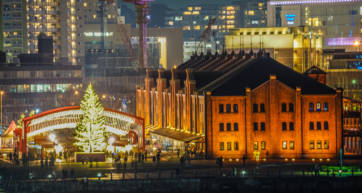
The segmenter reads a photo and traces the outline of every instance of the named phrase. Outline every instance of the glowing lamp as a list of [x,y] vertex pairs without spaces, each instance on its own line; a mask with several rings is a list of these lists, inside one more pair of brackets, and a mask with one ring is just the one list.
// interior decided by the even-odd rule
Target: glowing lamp
[[56,153],[62,152],[63,151],[63,147],[62,146],[58,144],[58,145],[55,146],[55,149]]
[[232,162],[232,158],[231,159],[230,157],[229,162]]
[[53,133],[49,135],[49,139],[50,141],[55,142],[56,138],[55,133],[54,135]]
[[360,41],[359,40],[355,40],[353,43],[354,46],[359,46],[360,45]]
[[315,162],[315,158],[314,159],[313,157],[312,162]]
[[113,145],[114,141],[115,143],[115,138],[113,136],[108,139],[108,143],[111,145]]

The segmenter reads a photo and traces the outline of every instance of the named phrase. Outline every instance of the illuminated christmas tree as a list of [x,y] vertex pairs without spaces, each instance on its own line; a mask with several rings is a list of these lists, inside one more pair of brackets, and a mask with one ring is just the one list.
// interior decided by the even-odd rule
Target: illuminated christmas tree
[[83,113],[80,119],[80,121],[77,125],[75,131],[75,144],[81,151],[86,152],[98,152],[103,151],[106,147],[106,131],[104,126],[105,120],[103,113],[104,108],[100,102],[98,96],[95,92],[91,83],[86,90],[80,105],[80,108]]

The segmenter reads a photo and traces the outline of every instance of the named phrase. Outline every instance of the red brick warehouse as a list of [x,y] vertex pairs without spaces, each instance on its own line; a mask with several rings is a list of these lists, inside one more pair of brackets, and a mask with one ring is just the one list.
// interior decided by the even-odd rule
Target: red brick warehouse
[[342,144],[342,90],[335,90],[325,85],[325,74],[319,74],[318,70],[312,69],[303,75],[277,62],[264,53],[252,54],[241,53],[210,54],[195,56],[185,63],[170,71],[166,71],[161,69],[156,72],[148,69],[145,81],[145,88],[137,88],[137,116],[143,117],[151,135],[161,136],[161,139],[173,144],[181,144],[186,147],[196,139],[199,145],[197,149],[207,154],[209,158],[221,156],[225,158],[242,158],[245,154],[250,159],[254,159],[254,152],[259,152],[261,157],[288,158],[337,158]]

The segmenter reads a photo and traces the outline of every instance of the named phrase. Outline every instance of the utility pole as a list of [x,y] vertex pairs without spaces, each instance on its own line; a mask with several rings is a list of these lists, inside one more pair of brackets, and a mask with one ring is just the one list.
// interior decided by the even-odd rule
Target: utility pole
[[138,50],[139,56],[139,67],[143,68],[147,68],[148,67],[147,58],[147,25],[150,19],[149,15],[148,14],[148,7],[149,9],[148,3],[154,1],[152,0],[122,0],[127,3],[132,3],[135,5],[137,12],[137,22],[139,30],[139,46]]

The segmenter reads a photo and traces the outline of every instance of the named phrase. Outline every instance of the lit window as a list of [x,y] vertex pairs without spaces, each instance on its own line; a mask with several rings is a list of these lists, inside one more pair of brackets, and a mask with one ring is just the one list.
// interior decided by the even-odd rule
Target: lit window
[[314,130],[314,123],[312,122],[309,123],[309,128],[310,130]]
[[248,15],[253,16],[255,14],[254,10],[249,10],[248,13]]
[[238,131],[238,123],[234,123],[234,131]]
[[183,30],[191,30],[191,27],[189,26],[183,26]]
[[329,149],[329,142],[328,141],[324,141],[324,149]]
[[227,131],[231,131],[231,123],[227,123]]
[[314,141],[310,141],[310,145],[309,143],[310,146],[310,149],[314,149]]
[[254,127],[254,131],[257,131],[258,129],[258,123],[255,122],[253,123]]
[[232,146],[231,142],[227,142],[227,150],[230,151],[231,149],[231,144]]
[[324,124],[324,130],[329,130],[329,126],[328,121],[325,121]]
[[287,130],[287,123],[286,122],[282,122],[282,130],[285,131]]
[[220,142],[219,145],[220,152],[221,151],[225,150],[224,149],[224,142]]
[[263,131],[265,131],[265,122],[261,122],[260,126],[260,130]]
[[282,144],[282,149],[285,150],[287,149],[287,141],[283,141]]
[[286,111],[287,107],[286,103],[282,103],[282,112],[286,112],[287,110]]
[[265,141],[261,141],[261,149],[264,150],[266,149],[266,142]]
[[309,112],[313,112],[314,110],[314,104],[313,103],[309,103]]
[[258,150],[258,142],[254,142],[254,150]]
[[329,106],[327,102],[325,102],[323,106],[323,111],[328,111],[329,110]]
[[294,141],[290,141],[289,144],[289,149],[294,150]]
[[239,147],[238,142],[234,142],[234,150],[239,150]]
[[219,126],[219,131],[224,131],[224,123],[220,123]]
[[322,142],[321,141],[317,141],[317,149],[322,149]]
[[185,15],[191,15],[193,13],[189,11],[185,11],[184,14]]
[[316,111],[319,111],[317,112],[321,111],[321,103],[317,103],[316,106]]

